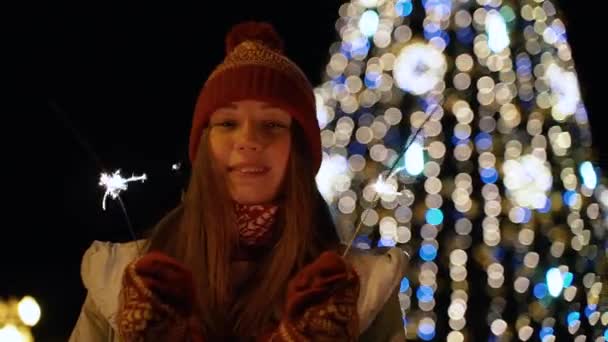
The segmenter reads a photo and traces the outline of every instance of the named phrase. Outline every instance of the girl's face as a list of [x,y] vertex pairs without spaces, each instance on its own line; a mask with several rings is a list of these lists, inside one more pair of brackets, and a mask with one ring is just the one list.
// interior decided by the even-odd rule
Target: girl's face
[[241,100],[216,110],[211,116],[209,124],[209,136],[211,156],[215,163],[215,169],[223,175],[226,180],[228,189],[233,200],[241,204],[259,204],[273,201],[281,191],[287,168],[291,146],[291,129],[292,119],[288,112],[272,106],[265,102],[250,100]]

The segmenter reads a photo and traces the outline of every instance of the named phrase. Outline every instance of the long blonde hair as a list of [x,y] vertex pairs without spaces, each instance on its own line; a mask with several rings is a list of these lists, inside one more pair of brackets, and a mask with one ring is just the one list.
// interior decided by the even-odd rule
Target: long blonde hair
[[277,223],[278,237],[277,243],[260,262],[248,289],[236,298],[231,298],[231,262],[230,257],[238,239],[232,202],[223,180],[214,170],[208,147],[208,129],[204,130],[187,190],[181,207],[173,213],[173,219],[162,220],[149,240],[149,249],[162,251],[174,257],[192,269],[198,297],[198,311],[203,329],[208,338],[223,338],[234,335],[243,337],[254,335],[271,323],[273,318],[273,309],[283,304],[287,282],[294,273],[325,250],[338,248],[339,239],[327,205],[318,191],[310,161],[310,154],[301,128],[294,122],[292,126],[292,144]]

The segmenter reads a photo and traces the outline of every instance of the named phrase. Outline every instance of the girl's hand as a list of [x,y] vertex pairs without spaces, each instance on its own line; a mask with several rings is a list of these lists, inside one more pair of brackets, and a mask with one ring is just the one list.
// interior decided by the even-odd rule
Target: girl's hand
[[334,252],[324,252],[312,263],[303,268],[288,284],[285,314],[279,326],[269,340],[278,341],[355,341],[358,336],[357,300],[359,295],[359,279],[353,268],[339,255]]
[[178,261],[160,252],[151,252],[129,264],[125,271],[121,293],[121,301],[117,318],[121,337],[126,341],[199,341],[203,341],[199,320],[194,312],[196,297],[191,272]]

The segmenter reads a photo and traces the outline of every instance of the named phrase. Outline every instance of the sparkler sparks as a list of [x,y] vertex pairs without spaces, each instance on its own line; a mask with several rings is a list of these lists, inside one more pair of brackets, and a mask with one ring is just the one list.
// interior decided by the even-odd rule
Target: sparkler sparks
[[108,195],[115,199],[117,198],[120,192],[127,189],[127,183],[134,181],[145,181],[148,177],[144,174],[140,176],[132,176],[129,178],[123,178],[120,174],[120,170],[116,170],[113,174],[102,173],[100,179],[100,185],[106,188],[106,191],[103,198],[102,205],[103,210],[107,209],[106,208],[105,203]]
[[382,175],[379,175],[378,180],[373,184],[374,189],[378,194],[383,195],[397,195],[401,194],[400,192],[396,191],[397,189],[396,184],[392,184],[389,182],[396,172],[395,172],[389,176],[386,180],[384,180]]

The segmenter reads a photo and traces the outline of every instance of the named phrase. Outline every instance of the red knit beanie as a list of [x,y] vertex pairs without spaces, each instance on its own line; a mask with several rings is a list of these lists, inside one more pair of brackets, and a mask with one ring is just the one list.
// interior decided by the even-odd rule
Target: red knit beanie
[[283,54],[283,44],[281,38],[270,24],[257,22],[244,22],[233,27],[226,37],[226,56],[222,63],[216,67],[205,83],[199,95],[195,108],[189,143],[189,152],[190,162],[194,161],[202,132],[208,123],[211,115],[215,110],[232,102],[246,99],[264,101],[287,111],[303,129],[308,143],[314,172],[318,172],[322,156],[319,125],[316,116],[316,106],[313,88],[305,75],[300,68]]

